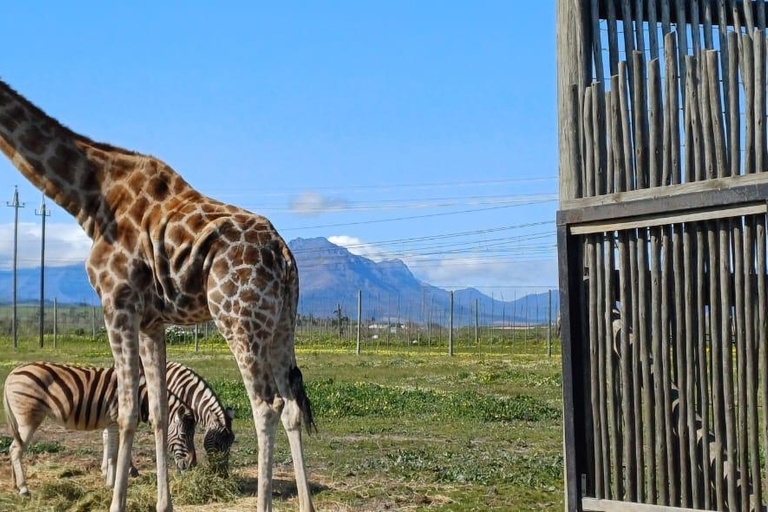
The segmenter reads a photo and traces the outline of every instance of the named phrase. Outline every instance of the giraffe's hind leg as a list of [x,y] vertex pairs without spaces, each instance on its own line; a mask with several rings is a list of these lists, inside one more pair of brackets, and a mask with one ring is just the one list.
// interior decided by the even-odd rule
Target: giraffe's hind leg
[[[258,442],[258,487],[257,508],[258,512],[267,512],[272,510],[272,477],[274,442],[277,424],[281,414],[283,401],[275,394],[275,387],[270,365],[265,361],[253,355],[264,342],[263,340],[252,340],[248,335],[231,332],[224,335],[236,359],[251,405]],[[252,354],[251,347],[255,347]]]
[[300,508],[301,512],[313,512],[314,508],[312,502],[303,451],[301,426],[303,422],[309,432],[314,425],[310,402],[305,392],[302,374],[295,361],[294,337],[298,296],[298,281],[294,273],[289,275],[285,299],[272,345],[272,355],[273,371],[278,394],[285,401],[281,419],[289,441],[293,462]]

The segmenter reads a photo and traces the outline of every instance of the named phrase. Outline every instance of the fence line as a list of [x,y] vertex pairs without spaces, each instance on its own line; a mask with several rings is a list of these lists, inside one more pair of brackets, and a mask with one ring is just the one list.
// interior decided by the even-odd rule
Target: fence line
[[[538,342],[547,343],[547,353],[551,355],[551,337],[559,338],[559,309],[549,292],[510,303],[497,301],[484,305],[478,297],[463,298],[456,294],[453,309],[426,295],[417,303],[399,298],[394,294],[386,298],[358,291],[351,306],[346,297],[320,296],[307,296],[307,303],[313,306],[311,313],[299,308],[296,326],[296,345],[349,345],[351,351],[367,352],[383,350],[400,350],[419,347],[430,349],[446,348],[450,337],[455,350],[514,352],[515,347]],[[21,341],[37,339],[41,331],[54,349],[71,337],[106,341],[103,313],[100,306],[62,304],[55,302],[45,304],[44,325],[40,330],[40,304],[18,304],[17,328]],[[201,345],[222,340],[213,322],[187,326],[169,326],[166,331],[167,344],[188,344],[198,351]],[[11,306],[0,306],[0,337],[11,336],[14,328]]]

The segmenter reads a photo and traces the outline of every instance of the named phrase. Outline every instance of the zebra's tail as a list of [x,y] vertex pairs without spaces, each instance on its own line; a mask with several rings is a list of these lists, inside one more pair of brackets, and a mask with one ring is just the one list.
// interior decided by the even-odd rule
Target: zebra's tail
[[14,414],[12,409],[9,404],[7,388],[4,386],[3,398],[3,402],[4,410],[8,427],[14,439],[18,445],[22,445],[22,441],[19,433],[18,422]]
[[313,431],[317,432],[317,428],[313,418],[310,401],[306,394],[302,373],[297,365],[290,369],[288,377],[291,391],[302,414],[303,421],[309,434]]

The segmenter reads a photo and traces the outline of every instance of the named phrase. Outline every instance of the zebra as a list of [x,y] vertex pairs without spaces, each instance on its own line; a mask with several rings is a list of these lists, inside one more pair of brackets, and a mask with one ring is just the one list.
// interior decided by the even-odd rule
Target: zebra
[[[29,495],[21,459],[24,450],[45,418],[49,417],[69,430],[92,430],[105,429],[103,436],[105,452],[102,463],[102,472],[109,487],[114,486],[118,441],[117,419],[118,415],[117,380],[114,367],[105,368],[68,365],[49,362],[34,362],[20,365],[12,370],[5,381],[3,397],[7,423],[13,438],[10,448],[11,468],[15,486],[21,495]],[[169,392],[169,446],[174,452],[174,457],[180,470],[186,469],[195,463],[196,459],[193,442],[195,425],[190,412],[178,396]],[[143,407],[142,419],[148,420],[148,413],[146,385],[142,378],[139,391]]]
[[230,408],[225,408],[212,388],[201,376],[189,368],[177,362],[167,361],[167,385],[169,392],[173,393],[186,404],[191,411],[197,424],[205,431],[203,445],[210,465],[221,474],[226,475],[228,470],[230,448],[236,438],[232,430],[232,421],[234,417],[234,411]]

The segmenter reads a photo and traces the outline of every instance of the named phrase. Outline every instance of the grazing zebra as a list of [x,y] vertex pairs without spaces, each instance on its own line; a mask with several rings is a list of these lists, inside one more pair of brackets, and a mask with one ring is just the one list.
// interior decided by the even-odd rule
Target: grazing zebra
[[[114,368],[83,367],[46,362],[35,362],[21,365],[12,370],[5,381],[4,390],[4,406],[7,420],[13,439],[10,449],[10,455],[14,482],[21,495],[28,494],[21,458],[23,451],[46,416],[70,430],[89,430],[106,429],[104,436],[105,452],[102,467],[108,486],[114,485],[118,443],[117,426],[118,411],[117,380]],[[189,411],[178,397],[169,392],[169,428],[168,443],[173,452],[178,468],[185,469],[195,463],[195,455],[193,442],[195,426]],[[143,404],[147,402],[146,384],[142,380],[139,391]],[[145,404],[141,411],[149,411]],[[148,413],[141,418],[148,419]]]
[[202,377],[189,368],[179,363],[168,361],[167,366],[167,384],[169,393],[173,393],[186,404],[191,411],[197,424],[202,427],[205,433],[203,443],[209,462],[215,469],[223,474],[227,474],[230,448],[235,438],[232,428],[234,413],[232,409],[223,406],[215,392]]

